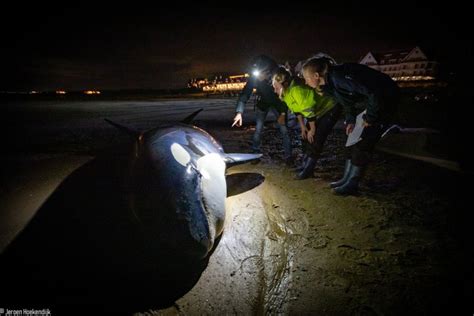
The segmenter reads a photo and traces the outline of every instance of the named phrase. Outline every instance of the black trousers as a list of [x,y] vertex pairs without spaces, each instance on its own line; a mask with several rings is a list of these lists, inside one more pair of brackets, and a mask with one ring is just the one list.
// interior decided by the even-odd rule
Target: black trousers
[[367,165],[370,161],[373,151],[377,143],[380,139],[382,135],[386,128],[386,124],[375,124],[364,128],[361,136],[362,140],[355,144],[351,146],[347,147],[347,153],[346,151],[347,159],[351,160],[352,164],[359,167],[363,167]]
[[[342,111],[342,107],[340,104],[336,104],[332,109],[316,120],[316,128],[315,139],[311,145],[306,139],[302,141],[302,145],[303,153],[317,160],[322,151],[327,138],[337,121],[340,117]],[[307,122],[306,125],[309,130],[309,122]]]
[[364,129],[361,136],[362,140],[352,146],[347,147],[347,159],[350,159],[353,165],[360,167],[366,166],[370,161],[374,149],[381,136],[390,124],[390,122],[397,121],[398,111],[398,106],[400,95],[398,89],[384,95],[379,102],[381,109],[379,114],[380,118],[379,122],[365,128]]

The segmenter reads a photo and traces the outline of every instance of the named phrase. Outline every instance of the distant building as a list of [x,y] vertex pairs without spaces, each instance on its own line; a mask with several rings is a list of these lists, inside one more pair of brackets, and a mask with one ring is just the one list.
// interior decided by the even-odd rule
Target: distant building
[[389,75],[392,79],[401,83],[405,82],[428,81],[435,80],[438,73],[438,62],[429,59],[425,53],[417,46],[409,50],[399,50],[381,53],[376,53],[370,52],[361,59],[359,63],[365,65]]
[[190,80],[189,80],[188,84],[188,88],[197,88],[202,89],[202,87],[207,85],[209,84],[209,80],[206,78],[194,78]]
[[97,95],[101,94],[101,92],[97,90],[87,90],[83,91],[84,94],[89,95]]
[[241,74],[243,75],[221,76],[216,76],[212,79],[204,78],[195,78],[191,79],[188,83],[188,88],[198,88],[205,92],[219,93],[226,92],[237,92],[241,91],[244,87],[248,79],[249,75],[247,74]]

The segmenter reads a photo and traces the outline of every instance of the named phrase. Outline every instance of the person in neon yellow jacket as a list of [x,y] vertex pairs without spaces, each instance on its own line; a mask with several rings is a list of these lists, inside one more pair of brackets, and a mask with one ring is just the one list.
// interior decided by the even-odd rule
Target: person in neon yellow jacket
[[297,78],[293,78],[288,70],[284,67],[279,67],[272,77],[272,84],[275,91],[286,104],[290,110],[296,114],[300,125],[304,156],[303,163],[295,179],[304,179],[313,175],[313,171],[317,161],[323,149],[324,144],[328,136],[341,114],[342,106],[336,103],[333,98],[319,95],[314,89],[306,85]]

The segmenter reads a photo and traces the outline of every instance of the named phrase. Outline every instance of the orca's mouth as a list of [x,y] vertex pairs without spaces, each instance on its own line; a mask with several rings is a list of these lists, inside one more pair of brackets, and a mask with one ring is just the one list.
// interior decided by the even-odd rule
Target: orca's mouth
[[[186,173],[199,175],[199,180],[200,206],[204,214],[200,214],[199,219],[203,225],[205,221],[206,232],[202,231],[205,227],[195,230],[196,223],[192,221],[189,223],[192,233],[194,239],[210,250],[212,248],[214,241],[222,232],[224,224],[225,212],[225,201],[227,194],[227,189],[225,175],[226,164],[220,154],[216,153],[207,154],[194,161],[188,151],[179,144],[173,143],[171,146],[171,152],[175,161],[186,168]],[[178,188],[181,190],[186,190],[186,188]]]
[[225,201],[227,194],[227,189],[225,177],[225,170],[226,166],[220,155],[216,153],[212,153],[204,156],[198,159],[196,168],[201,173],[201,178],[202,202],[205,208],[206,214],[209,221],[210,233],[213,239],[222,233],[225,215]]

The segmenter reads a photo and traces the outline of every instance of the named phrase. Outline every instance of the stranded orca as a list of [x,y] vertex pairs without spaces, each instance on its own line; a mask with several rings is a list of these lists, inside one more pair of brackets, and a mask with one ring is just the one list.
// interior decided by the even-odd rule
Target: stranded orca
[[[0,297],[0,306],[8,308],[49,308],[54,313],[83,314],[95,311],[124,314],[169,306],[193,287],[206,267],[216,239],[222,233],[225,210],[226,186],[225,167],[255,159],[260,155],[246,154],[226,154],[219,143],[205,131],[189,124],[198,111],[180,123],[161,127],[144,132],[139,132],[110,121],[115,126],[133,137],[133,149],[131,154],[120,149],[100,155],[74,171],[64,180],[44,203],[21,233],[7,246],[0,256],[0,282],[6,290]],[[253,188],[264,180],[254,174]],[[253,175],[247,174],[246,180]]]
[[212,248],[217,237],[222,233],[225,214],[225,199],[227,195],[225,172],[226,167],[260,158],[262,154],[226,154],[221,146],[208,132],[189,124],[202,109],[193,113],[178,124],[163,126],[141,133],[108,120],[105,120],[133,137],[135,142],[127,185],[129,194],[130,208],[148,238],[156,241],[155,246],[171,250],[177,250],[191,256],[205,257]]

